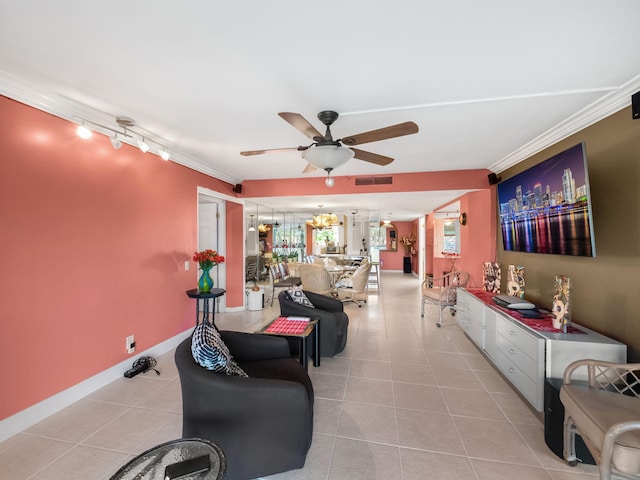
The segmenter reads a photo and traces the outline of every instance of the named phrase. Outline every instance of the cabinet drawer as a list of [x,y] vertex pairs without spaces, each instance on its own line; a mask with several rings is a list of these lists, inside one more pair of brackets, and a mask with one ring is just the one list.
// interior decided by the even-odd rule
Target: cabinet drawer
[[497,344],[497,321],[501,320],[497,318],[497,314],[492,311],[487,310],[485,313],[485,331],[484,335],[485,339],[485,351],[489,358],[493,360],[495,365],[498,353]]
[[463,291],[457,291],[456,321],[459,325],[465,332],[469,337],[470,335],[471,325],[470,321],[472,316],[470,304],[473,300],[470,297],[468,293]]
[[[498,333],[508,340],[511,343],[520,351],[532,358],[538,360],[538,345],[541,339],[529,333],[522,328],[503,318],[500,319],[502,320],[498,322]],[[545,361],[542,357],[539,361]]]
[[536,350],[536,357],[532,358],[521,350],[517,344],[511,342],[509,338],[505,338],[501,332],[498,336],[498,347],[499,353],[507,358],[521,371],[533,381],[537,383],[537,379],[539,375],[539,363],[544,359],[538,359]]
[[508,357],[501,353],[498,353],[498,367],[509,380],[512,384],[531,404],[537,411],[543,411],[543,382],[539,383],[535,382],[516,366]]

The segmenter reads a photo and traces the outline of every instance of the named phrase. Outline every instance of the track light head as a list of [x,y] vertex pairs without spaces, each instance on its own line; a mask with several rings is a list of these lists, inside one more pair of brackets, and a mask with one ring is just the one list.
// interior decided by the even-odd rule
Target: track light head
[[90,129],[88,128],[83,124],[77,127],[76,132],[79,137],[83,139],[87,139],[91,137],[92,133]]
[[168,151],[164,148],[163,148],[159,151],[159,155],[164,161],[168,161],[170,157],[170,155]]
[[149,150],[149,146],[144,140],[144,136],[142,139],[138,139],[137,142],[138,148],[144,153],[145,153]]
[[122,147],[122,143],[118,137],[116,132],[111,138],[110,136],[110,142],[114,149],[116,149],[116,150]]

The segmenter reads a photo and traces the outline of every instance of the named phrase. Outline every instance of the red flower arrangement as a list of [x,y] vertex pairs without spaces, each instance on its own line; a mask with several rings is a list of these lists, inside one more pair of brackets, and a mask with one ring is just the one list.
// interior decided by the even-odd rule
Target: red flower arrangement
[[455,271],[456,267],[456,260],[461,257],[461,254],[456,252],[447,251],[443,251],[442,250],[441,255],[449,260],[450,266],[450,271]]
[[193,261],[198,262],[201,269],[209,269],[217,265],[225,262],[225,256],[219,255],[217,251],[209,249],[207,249],[201,252],[195,252],[193,257]]

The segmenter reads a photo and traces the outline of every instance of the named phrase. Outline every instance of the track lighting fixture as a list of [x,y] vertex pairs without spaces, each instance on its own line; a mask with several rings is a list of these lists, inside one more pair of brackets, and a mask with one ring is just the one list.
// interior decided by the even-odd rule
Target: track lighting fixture
[[[114,128],[102,125],[74,115],[73,119],[77,119],[79,124],[76,131],[81,138],[86,139],[92,135],[92,130],[109,136],[110,142],[114,149],[120,149],[124,143],[136,146],[144,153],[150,152],[151,148],[149,144],[150,142],[156,145],[151,153],[157,153],[163,160],[168,161],[171,156],[164,140],[154,136],[148,132],[142,134],[132,130],[131,127],[135,127],[135,122],[132,118],[124,116],[119,116],[115,118],[117,124],[119,128]],[[91,124],[91,128],[85,125],[86,123]]]

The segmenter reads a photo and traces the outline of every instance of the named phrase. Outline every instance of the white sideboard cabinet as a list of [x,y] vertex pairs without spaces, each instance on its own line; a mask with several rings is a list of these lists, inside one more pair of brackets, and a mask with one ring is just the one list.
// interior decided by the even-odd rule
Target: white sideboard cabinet
[[487,292],[476,292],[472,290],[458,289],[457,308],[456,319],[461,328],[494,365],[529,402],[538,411],[543,412],[545,378],[562,378],[564,370],[568,364],[578,359],[591,358],[622,363],[626,362],[627,356],[626,345],[574,323],[571,326],[580,332],[569,333],[549,332],[536,330],[489,302]]

